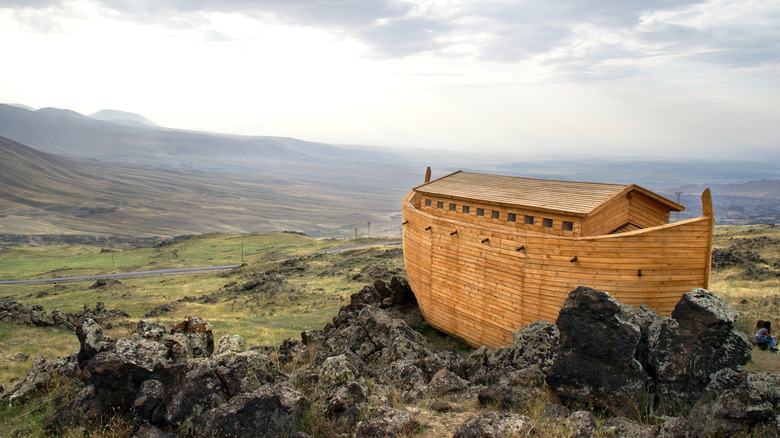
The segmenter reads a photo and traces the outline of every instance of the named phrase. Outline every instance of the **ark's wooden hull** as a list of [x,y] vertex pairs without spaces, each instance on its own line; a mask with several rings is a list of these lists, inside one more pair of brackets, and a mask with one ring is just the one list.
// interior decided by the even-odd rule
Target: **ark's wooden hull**
[[405,265],[410,283],[424,317],[432,326],[463,339],[471,345],[494,347],[510,344],[515,330],[540,319],[554,321],[568,293],[581,285],[608,292],[622,302],[636,306],[645,303],[664,316],[670,314],[681,295],[697,287],[706,287],[709,273],[712,229],[712,214],[702,217],[624,233],[590,237],[566,237],[506,228],[488,227],[429,214],[416,208],[413,202],[415,193],[411,192],[403,201],[403,232]]

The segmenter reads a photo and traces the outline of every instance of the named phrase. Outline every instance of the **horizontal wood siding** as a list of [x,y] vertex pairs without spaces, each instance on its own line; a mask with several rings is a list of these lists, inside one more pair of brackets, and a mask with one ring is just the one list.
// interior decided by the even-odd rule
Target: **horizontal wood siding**
[[411,193],[403,202],[404,228],[404,256],[410,283],[425,318],[433,326],[447,333],[458,336],[475,346],[484,344],[493,347],[509,344],[516,329],[540,319],[554,321],[568,293],[581,285],[608,292],[622,302],[636,306],[645,303],[663,315],[669,315],[682,294],[706,284],[710,219],[705,217],[614,235],[590,237],[566,237],[488,226],[455,216],[439,217],[417,209]]
[[629,222],[629,213],[630,205],[627,198],[623,197],[612,201],[606,206],[601,209],[591,217],[584,219],[582,225],[582,235],[587,236],[601,235],[610,233]]
[[629,222],[644,228],[665,224],[669,222],[669,210],[664,208],[664,206],[658,201],[640,193],[633,193],[629,200],[630,205],[629,214]]

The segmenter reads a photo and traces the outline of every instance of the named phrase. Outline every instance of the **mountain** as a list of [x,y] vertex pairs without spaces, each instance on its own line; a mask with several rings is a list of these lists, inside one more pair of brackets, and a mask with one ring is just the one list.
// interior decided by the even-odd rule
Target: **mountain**
[[342,172],[351,166],[364,163],[400,164],[408,161],[391,153],[342,147],[282,137],[241,136],[169,129],[140,123],[123,124],[92,118],[70,110],[47,108],[32,111],[0,103],[0,135],[42,151],[70,157],[90,158],[107,161],[187,168],[254,171],[260,166],[276,166],[276,170],[287,174],[304,175],[314,172],[321,172],[323,166],[333,166],[337,169],[325,169],[325,173]]
[[699,200],[699,195],[707,186],[711,189],[717,225],[736,225],[770,223],[780,223],[780,180],[771,180],[763,179],[761,180],[727,184],[695,184],[682,186],[664,191],[668,198],[674,199],[671,195],[675,193],[681,193],[681,202],[687,207],[685,212],[681,215],[681,219],[698,216],[701,212],[701,204]]
[[370,221],[373,235],[398,235],[401,221],[396,217],[400,199],[407,189],[403,182],[394,182],[370,175],[354,175],[323,180],[315,178],[308,180],[242,173],[179,169],[127,164],[119,164],[57,156],[39,151],[14,141],[0,137],[0,230],[7,234],[85,234],[131,236],[170,236],[218,231],[241,233],[245,232],[294,230],[317,236],[351,236],[359,226],[362,231]]
[[108,109],[103,109],[88,116],[94,119],[106,121],[123,124],[129,124],[133,126],[138,124],[150,126],[158,126],[157,124],[138,114],[134,113]]

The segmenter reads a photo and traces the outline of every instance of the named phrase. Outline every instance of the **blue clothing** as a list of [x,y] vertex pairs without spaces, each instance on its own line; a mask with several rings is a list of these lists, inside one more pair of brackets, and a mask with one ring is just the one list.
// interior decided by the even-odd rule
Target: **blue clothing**
[[776,343],[774,337],[758,336],[756,336],[756,338],[757,342],[762,343],[768,343],[771,349],[775,349],[776,347]]

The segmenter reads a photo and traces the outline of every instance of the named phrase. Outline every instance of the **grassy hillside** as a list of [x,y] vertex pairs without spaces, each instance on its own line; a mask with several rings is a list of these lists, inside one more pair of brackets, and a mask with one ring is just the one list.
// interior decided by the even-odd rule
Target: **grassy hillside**
[[93,161],[77,161],[47,154],[0,137],[0,229],[5,234],[29,235],[44,234],[78,234],[140,236],[172,236],[216,231],[237,233],[244,232],[294,230],[317,236],[353,236],[356,227],[360,236],[365,236],[370,221],[372,235],[400,235],[400,198],[411,184],[400,181],[380,187],[384,181],[371,179],[371,175],[335,177],[326,182],[314,177],[298,179],[237,173],[197,171],[156,167],[111,164]]

